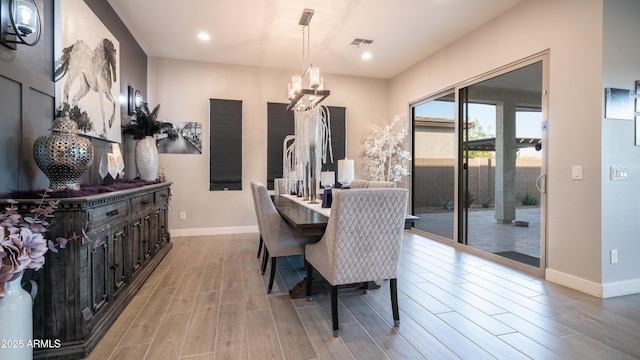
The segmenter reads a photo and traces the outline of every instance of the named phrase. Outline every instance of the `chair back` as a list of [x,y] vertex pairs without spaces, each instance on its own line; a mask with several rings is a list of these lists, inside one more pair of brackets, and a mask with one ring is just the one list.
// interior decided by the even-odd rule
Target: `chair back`
[[367,188],[396,188],[396,184],[395,182],[385,181],[369,181],[367,184]]
[[360,188],[366,188],[367,186],[368,181],[359,179],[354,179],[356,180],[352,180],[349,186],[351,189]]
[[288,225],[278,212],[273,202],[265,185],[256,182],[255,186],[256,200],[256,210],[259,218],[262,223],[260,227],[260,232],[267,247],[270,256],[274,257],[283,256],[295,255],[304,253],[304,245],[312,240],[311,238],[307,239],[298,236],[295,229]]
[[251,182],[250,187],[251,185],[252,197],[254,205],[254,209],[257,217],[259,231],[262,236],[263,231],[263,227],[264,227],[262,218],[259,209],[257,189],[258,185],[262,185],[260,184],[255,182]]
[[362,282],[374,279],[384,279],[397,278],[401,247],[404,231],[404,223],[408,200],[408,189],[384,189],[354,189],[335,192],[331,213],[325,234],[321,241],[325,241],[329,254],[329,262],[335,261],[329,266],[336,271],[328,281],[335,285]]
[[286,194],[285,183],[283,178],[275,178],[274,181],[274,195]]

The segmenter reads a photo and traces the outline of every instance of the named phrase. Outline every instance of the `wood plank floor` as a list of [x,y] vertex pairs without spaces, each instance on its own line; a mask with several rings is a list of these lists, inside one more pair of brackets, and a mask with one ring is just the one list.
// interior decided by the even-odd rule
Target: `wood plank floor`
[[256,257],[258,234],[252,234],[174,238],[174,247],[92,353],[88,359],[189,359],[193,360],[226,359],[528,359],[640,359],[640,294],[603,300],[565,288],[491,262],[441,243],[407,232],[404,240],[398,289],[401,326],[393,328],[388,283],[364,296],[360,291],[345,289],[339,292],[340,337],[334,338],[331,330],[329,294],[317,293],[313,302],[302,299],[291,300],[286,292],[305,276],[301,256],[280,259],[277,279],[272,294],[265,293],[269,274],[261,275]]

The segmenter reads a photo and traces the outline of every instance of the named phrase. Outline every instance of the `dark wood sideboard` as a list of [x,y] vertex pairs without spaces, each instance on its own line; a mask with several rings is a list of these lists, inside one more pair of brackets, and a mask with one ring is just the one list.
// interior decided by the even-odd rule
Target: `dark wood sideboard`
[[[109,192],[83,197],[61,198],[51,226],[46,234],[48,239],[80,233],[84,228],[90,240],[85,239],[71,242],[56,254],[48,251],[44,268],[38,271],[25,271],[23,283],[34,279],[38,285],[38,293],[33,306],[33,338],[47,341],[51,346],[34,349],[34,359],[78,359],[86,357],[97,344],[154,270],[172,246],[168,229],[168,209],[171,183],[159,183],[121,191]],[[33,206],[33,201],[19,199],[20,212]]]

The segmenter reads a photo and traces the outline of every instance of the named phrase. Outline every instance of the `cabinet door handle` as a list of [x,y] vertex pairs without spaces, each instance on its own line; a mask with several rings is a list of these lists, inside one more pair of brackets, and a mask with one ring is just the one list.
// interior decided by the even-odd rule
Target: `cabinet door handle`
[[119,214],[119,210],[117,209],[110,211],[106,213],[107,216],[111,216]]
[[161,193],[163,194],[160,194],[160,197],[165,198],[169,196],[165,193]]
[[148,200],[142,200],[141,203],[142,205],[146,205],[150,203]]
[[114,264],[109,268],[113,269],[117,269],[115,268],[119,267],[119,264]]

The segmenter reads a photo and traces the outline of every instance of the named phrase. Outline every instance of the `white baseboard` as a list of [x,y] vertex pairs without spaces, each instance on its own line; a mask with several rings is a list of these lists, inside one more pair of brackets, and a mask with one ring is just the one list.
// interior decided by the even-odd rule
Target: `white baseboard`
[[546,280],[601,298],[607,298],[635,294],[640,293],[640,279],[621,281],[604,284],[597,283],[564,273],[551,269],[546,269],[545,276]]
[[602,297],[602,288],[601,284],[597,283],[581,278],[568,274],[551,269],[547,268],[545,272],[545,279],[554,283],[568,287],[597,297]]
[[258,226],[246,226],[244,227],[228,227],[206,228],[179,229],[170,229],[171,237],[180,237],[197,236],[216,235],[231,234],[254,233],[258,233]]
[[640,279],[634,279],[632,280],[620,281],[609,283],[603,285],[603,298],[608,298],[612,297],[628,295],[640,293]]

